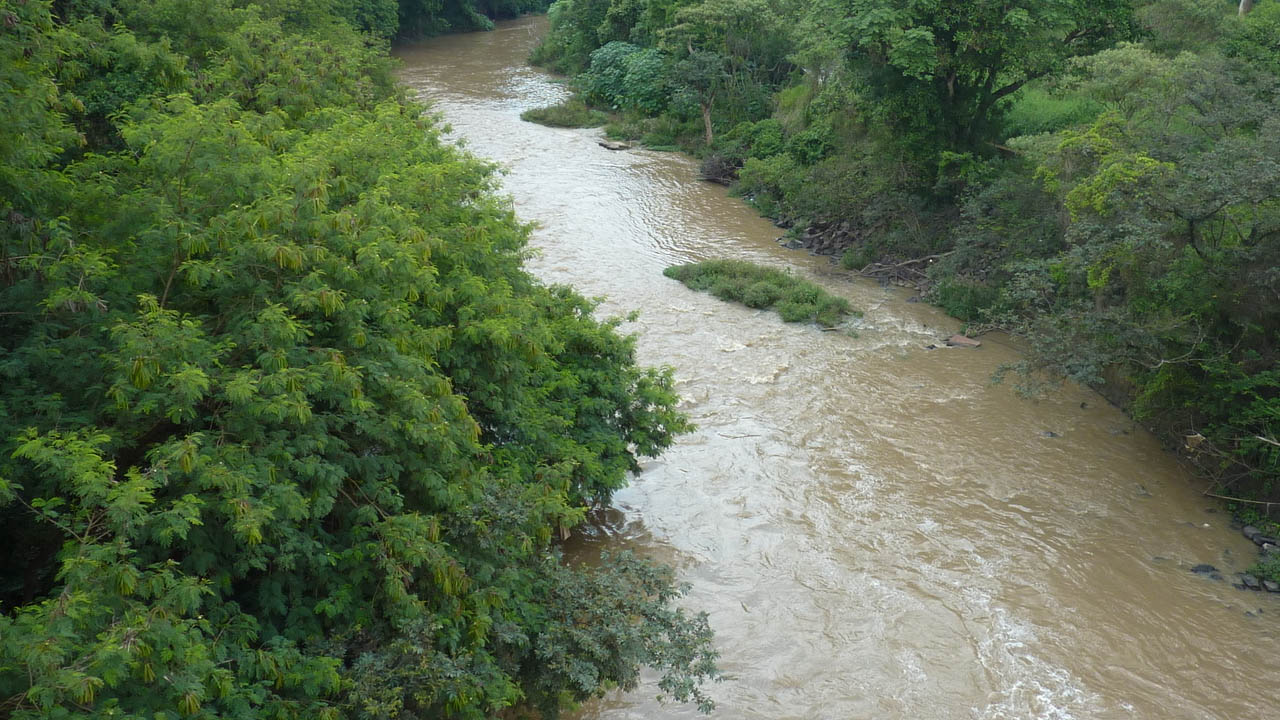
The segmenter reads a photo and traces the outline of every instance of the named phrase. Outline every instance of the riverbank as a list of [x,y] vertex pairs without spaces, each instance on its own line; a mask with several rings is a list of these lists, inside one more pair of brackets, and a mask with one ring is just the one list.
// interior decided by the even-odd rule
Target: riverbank
[[[533,59],[572,77],[583,98],[619,114],[605,130],[655,146],[683,148],[701,158],[703,176],[723,184],[787,228],[787,245],[839,256],[844,268],[923,288],[923,296],[975,330],[1001,328],[1027,339],[1028,351],[1015,365],[1026,385],[1063,378],[1098,388],[1198,469],[1213,494],[1264,510],[1280,499],[1280,432],[1274,421],[1280,409],[1280,311],[1273,270],[1280,262],[1280,124],[1271,111],[1280,100],[1280,61],[1273,40],[1280,25],[1280,5],[1190,7],[1179,0],[1103,4],[1033,3],[1017,6],[1015,24],[994,6],[968,5],[952,16],[931,5],[904,11],[863,4],[832,16],[808,6],[764,7],[740,3],[695,3],[658,13],[653,5],[562,0]],[[999,37],[989,53],[968,52],[967,38]]]
[[[959,329],[959,323],[926,303],[907,303],[910,292],[851,277],[824,258],[779,248],[779,229],[717,186],[698,181],[699,164],[680,153],[602,149],[599,133],[521,123],[520,113],[564,99],[567,88],[524,62],[546,19],[532,17],[480,35],[450,37],[400,50],[403,80],[423,96],[473,152],[502,167],[501,185],[521,220],[536,224],[528,267],[546,284],[571,283],[587,295],[604,297],[601,316],[637,316],[620,328],[634,334],[640,361],[674,367],[683,410],[698,428],[672,447],[565,544],[570,561],[590,563],[603,551],[630,550],[671,563],[690,587],[684,606],[709,613],[726,678],[712,688],[721,715],[752,720],[821,716],[906,720],[942,708],[956,717],[1164,718],[1247,717],[1280,701],[1274,596],[1239,591],[1188,572],[1196,564],[1211,563],[1228,577],[1245,570],[1257,549],[1193,489],[1185,471],[1119,412],[1075,384],[1033,403],[988,380],[996,367],[1018,359],[1018,347],[993,332],[978,350],[924,350]],[[853,336],[785,323],[773,313],[722,301],[662,276],[665,267],[724,257],[794,272],[865,311]],[[589,703],[579,717],[595,720],[681,716],[681,711],[655,700],[656,685]]]

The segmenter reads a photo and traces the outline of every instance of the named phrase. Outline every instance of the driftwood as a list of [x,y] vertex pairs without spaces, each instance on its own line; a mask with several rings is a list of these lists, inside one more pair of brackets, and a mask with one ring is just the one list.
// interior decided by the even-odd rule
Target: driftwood
[[1272,506],[1280,506],[1280,502],[1270,501],[1262,501],[1222,495],[1210,492],[1206,490],[1201,495],[1227,501],[1244,503],[1263,506],[1266,516],[1270,518]]
[[926,271],[928,266],[937,260],[953,254],[955,250],[916,258],[892,264],[874,262],[867,265],[859,271],[860,275],[871,277],[919,288],[927,279]]

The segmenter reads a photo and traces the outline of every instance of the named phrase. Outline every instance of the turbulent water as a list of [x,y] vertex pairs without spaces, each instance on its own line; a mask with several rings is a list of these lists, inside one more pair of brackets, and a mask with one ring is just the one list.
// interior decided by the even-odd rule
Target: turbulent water
[[[568,93],[553,78],[524,64],[546,21],[535,17],[501,24],[495,32],[446,37],[400,49],[403,80],[427,99],[471,151],[504,166],[503,186],[523,219],[538,223],[530,269],[547,282],[570,283],[589,296],[604,296],[606,313],[642,312],[626,329],[637,334],[643,362],[675,366],[684,409],[700,428],[644,471],[572,546],[584,558],[603,548],[629,548],[674,563],[692,587],[685,605],[710,614],[727,679],[711,688],[721,718],[1259,718],[1280,713],[1280,596],[1240,591],[1188,572],[1198,562],[1237,572],[1255,561],[1255,550],[1155,440],[1094,394],[1074,387],[1035,403],[989,381],[995,368],[1017,357],[1009,342],[987,337],[980,349],[925,349],[958,328],[953,320],[899,291],[844,277],[825,260],[778,247],[778,230],[716,186],[697,181],[695,164],[681,155],[640,150],[613,152],[598,147],[599,131],[552,129],[520,121],[519,112],[556,101]],[[666,265],[720,256],[797,269],[866,311],[851,332],[824,332],[688,290],[660,273]],[[661,703],[650,685],[590,704],[581,717],[610,719],[696,717],[691,707]]]

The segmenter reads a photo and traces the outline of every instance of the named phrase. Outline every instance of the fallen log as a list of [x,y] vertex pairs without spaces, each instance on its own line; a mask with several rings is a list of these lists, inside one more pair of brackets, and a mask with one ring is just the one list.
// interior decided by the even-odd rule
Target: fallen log
[[954,334],[944,342],[946,345],[952,347],[970,347],[975,348],[981,346],[981,341],[959,334]]
[[858,274],[867,277],[897,281],[901,283],[918,287],[927,279],[927,267],[935,261],[953,254],[954,250],[906,260],[891,264],[876,262],[871,263],[861,269]]

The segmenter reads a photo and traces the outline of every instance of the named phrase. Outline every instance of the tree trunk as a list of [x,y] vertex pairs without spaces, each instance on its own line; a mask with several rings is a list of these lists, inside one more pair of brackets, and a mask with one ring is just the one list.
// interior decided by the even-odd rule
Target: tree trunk
[[1250,12],[1254,4],[1254,0],[1240,0],[1238,14],[1242,16]]
[[701,108],[705,132],[705,142],[708,147],[712,144],[713,136],[711,113],[711,102],[701,104]]

